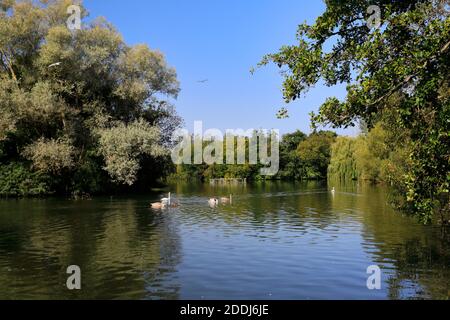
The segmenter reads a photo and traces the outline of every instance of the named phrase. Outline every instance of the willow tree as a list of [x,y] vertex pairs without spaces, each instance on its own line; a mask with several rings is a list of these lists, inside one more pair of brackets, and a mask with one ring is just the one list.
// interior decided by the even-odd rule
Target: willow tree
[[332,180],[341,180],[346,181],[357,180],[360,174],[359,174],[357,165],[357,161],[355,158],[355,147],[357,140],[356,138],[346,137],[338,137],[334,143],[331,148],[331,153],[330,164],[328,167],[328,178]]
[[133,185],[139,178],[139,173],[144,163],[154,162],[163,155],[170,142],[172,131],[181,123],[171,102],[178,95],[179,87],[175,70],[167,65],[163,55],[145,45],[128,46],[112,25],[102,19],[86,22],[87,12],[80,4],[82,23],[80,29],[67,28],[68,9],[72,2],[67,0],[41,1],[0,0],[0,140],[2,163],[29,163],[32,171],[48,174],[62,182],[67,190],[80,188],[89,191],[100,191],[99,180],[109,177],[119,184]]
[[[406,191],[404,195],[412,210],[425,222],[429,222],[435,212],[449,210],[450,162],[450,126],[449,73],[450,21],[447,1],[437,0],[404,0],[400,1],[384,0],[326,0],[326,11],[311,25],[304,23],[299,26],[297,34],[299,44],[281,47],[279,52],[265,56],[260,65],[272,62],[282,68],[284,77],[283,94],[287,103],[300,97],[319,81],[331,86],[341,83],[347,84],[347,96],[342,100],[331,96],[321,105],[317,114],[312,114],[313,125],[327,124],[336,127],[354,126],[360,120],[364,120],[370,128],[387,114],[396,118],[387,130],[409,133],[413,147],[410,156],[413,165],[412,169],[403,179]],[[394,94],[401,102],[393,105],[389,101]],[[376,23],[378,9],[380,14],[380,23]]]

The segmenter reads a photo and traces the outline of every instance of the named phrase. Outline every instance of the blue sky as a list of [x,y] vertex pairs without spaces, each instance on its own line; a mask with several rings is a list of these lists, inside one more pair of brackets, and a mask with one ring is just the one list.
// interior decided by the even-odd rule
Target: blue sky
[[[285,105],[281,95],[282,78],[274,66],[258,69],[253,76],[248,71],[260,61],[264,54],[275,52],[284,44],[295,44],[295,36],[298,24],[304,21],[313,22],[325,9],[323,2],[318,0],[194,0],[187,1],[176,0],[84,0],[84,4],[92,17],[103,16],[115,25],[129,45],[144,43],[164,53],[169,64],[176,68],[182,91],[175,103],[178,112],[184,119],[186,127],[192,131],[194,120],[202,120],[205,128],[231,129],[238,128],[247,129],[251,128],[280,129],[281,133],[291,132],[297,129],[309,133],[309,112],[316,109],[329,96],[345,97],[344,86],[330,88],[318,86],[309,92],[306,97],[289,105],[290,118],[281,120],[276,118],[276,112]],[[353,135],[357,133],[357,129],[339,131],[339,133]],[[208,79],[204,84],[197,81]]]

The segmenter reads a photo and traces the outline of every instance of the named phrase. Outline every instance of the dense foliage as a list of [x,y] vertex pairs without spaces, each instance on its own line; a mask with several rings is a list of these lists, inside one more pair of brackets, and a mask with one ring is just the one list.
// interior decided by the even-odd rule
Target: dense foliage
[[407,134],[399,135],[395,135],[390,131],[386,129],[383,123],[379,123],[369,132],[361,135],[355,138],[349,137],[338,137],[336,143],[332,145],[332,150],[330,164],[328,168],[328,175],[330,179],[369,181],[373,183],[384,183],[389,185],[392,192],[391,200],[395,201],[395,204],[400,207],[408,207],[408,203],[404,201],[404,197],[398,197],[406,192],[404,178],[412,168],[412,162],[410,161],[409,154],[413,148]]
[[12,196],[16,197],[33,196],[48,195],[51,191],[51,182],[47,176],[39,172],[33,172],[27,167],[19,163],[11,163],[9,164],[0,166],[0,195],[5,197]]
[[[166,174],[166,165],[172,132],[181,122],[170,102],[180,92],[174,69],[168,67],[162,54],[149,48],[145,45],[127,46],[118,32],[108,23],[102,19],[86,22],[86,11],[82,8],[83,19],[82,29],[72,31],[65,25],[68,18],[67,9],[73,2],[66,0],[42,1],[30,1],[1,0],[0,5],[0,131],[1,193],[14,195],[45,194],[54,191],[67,193],[74,192],[102,192],[110,189],[149,184]],[[150,164],[152,169],[142,170],[143,166]],[[42,177],[47,177],[42,181],[52,181],[50,185],[40,181]]]
[[[450,107],[449,72],[450,22],[447,0],[404,0],[400,1],[384,0],[369,1],[363,0],[326,0],[326,11],[311,25],[304,23],[298,27],[298,44],[284,47],[277,53],[266,56],[262,61],[262,65],[272,62],[283,69],[284,81],[283,93],[287,103],[298,98],[321,80],[329,86],[341,83],[347,83],[347,97],[342,101],[334,97],[329,97],[312,118],[314,125],[329,124],[335,127],[353,126],[360,120],[364,120],[370,130],[375,124],[388,118],[384,123],[394,134],[407,133],[412,147],[407,157],[412,165],[399,182],[405,190],[404,197],[412,211],[425,222],[429,222],[435,213],[449,209],[450,167]],[[381,11],[381,26],[370,29],[367,21],[373,18],[368,13],[369,5],[377,5]],[[371,172],[372,179],[376,172]]]
[[[245,164],[232,164],[192,165],[188,164],[178,165],[176,174],[172,178],[189,180],[194,179],[204,180],[220,178],[245,178],[249,180],[275,179],[292,180],[302,180],[323,179],[327,179],[327,170],[331,156],[331,147],[336,138],[335,132],[325,131],[315,132],[308,136],[298,130],[295,132],[283,135],[280,142],[279,163],[279,172],[274,176],[260,176],[261,163],[255,164],[249,164],[248,138],[246,136],[246,159]],[[227,144],[226,139],[223,141],[224,155]],[[204,142],[203,149],[208,145]],[[235,155],[237,146],[235,142]]]

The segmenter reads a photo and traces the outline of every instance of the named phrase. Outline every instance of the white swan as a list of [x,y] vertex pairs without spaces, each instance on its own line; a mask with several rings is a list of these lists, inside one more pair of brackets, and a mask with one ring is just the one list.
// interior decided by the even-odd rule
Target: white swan
[[168,196],[167,198],[162,198],[161,201],[163,203],[165,203],[169,205],[171,204],[171,194],[169,191]]
[[154,202],[156,203],[151,203],[150,205],[152,209],[163,209],[167,206],[164,203],[160,202]]
[[214,197],[215,198],[210,198],[208,201],[209,205],[212,207],[218,206],[219,202],[219,200],[218,199]]
[[162,209],[166,208],[166,207],[171,205],[171,194],[169,191],[168,198],[162,198],[160,202],[155,202],[150,204],[151,208],[156,209]]

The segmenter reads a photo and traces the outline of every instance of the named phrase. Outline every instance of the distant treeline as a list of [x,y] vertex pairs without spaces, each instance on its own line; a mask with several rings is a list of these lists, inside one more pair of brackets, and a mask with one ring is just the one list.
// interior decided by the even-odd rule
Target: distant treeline
[[[293,180],[315,180],[327,178],[327,169],[330,162],[331,152],[331,146],[335,141],[337,136],[334,132],[328,131],[313,132],[309,136],[300,131],[292,132],[281,137],[279,152],[279,169],[278,174],[271,176],[262,176],[259,171],[263,165],[261,163],[255,164],[249,164],[248,149],[248,138],[246,138],[246,159],[244,164],[213,164],[209,165],[205,164],[198,165],[190,164],[185,164],[177,165],[175,173],[169,179],[193,180],[204,180],[220,178],[245,178],[248,180],[276,179]],[[227,144],[226,139],[223,140],[224,153],[224,160],[226,152],[225,149]],[[234,154],[237,155],[237,138],[234,144]]]

